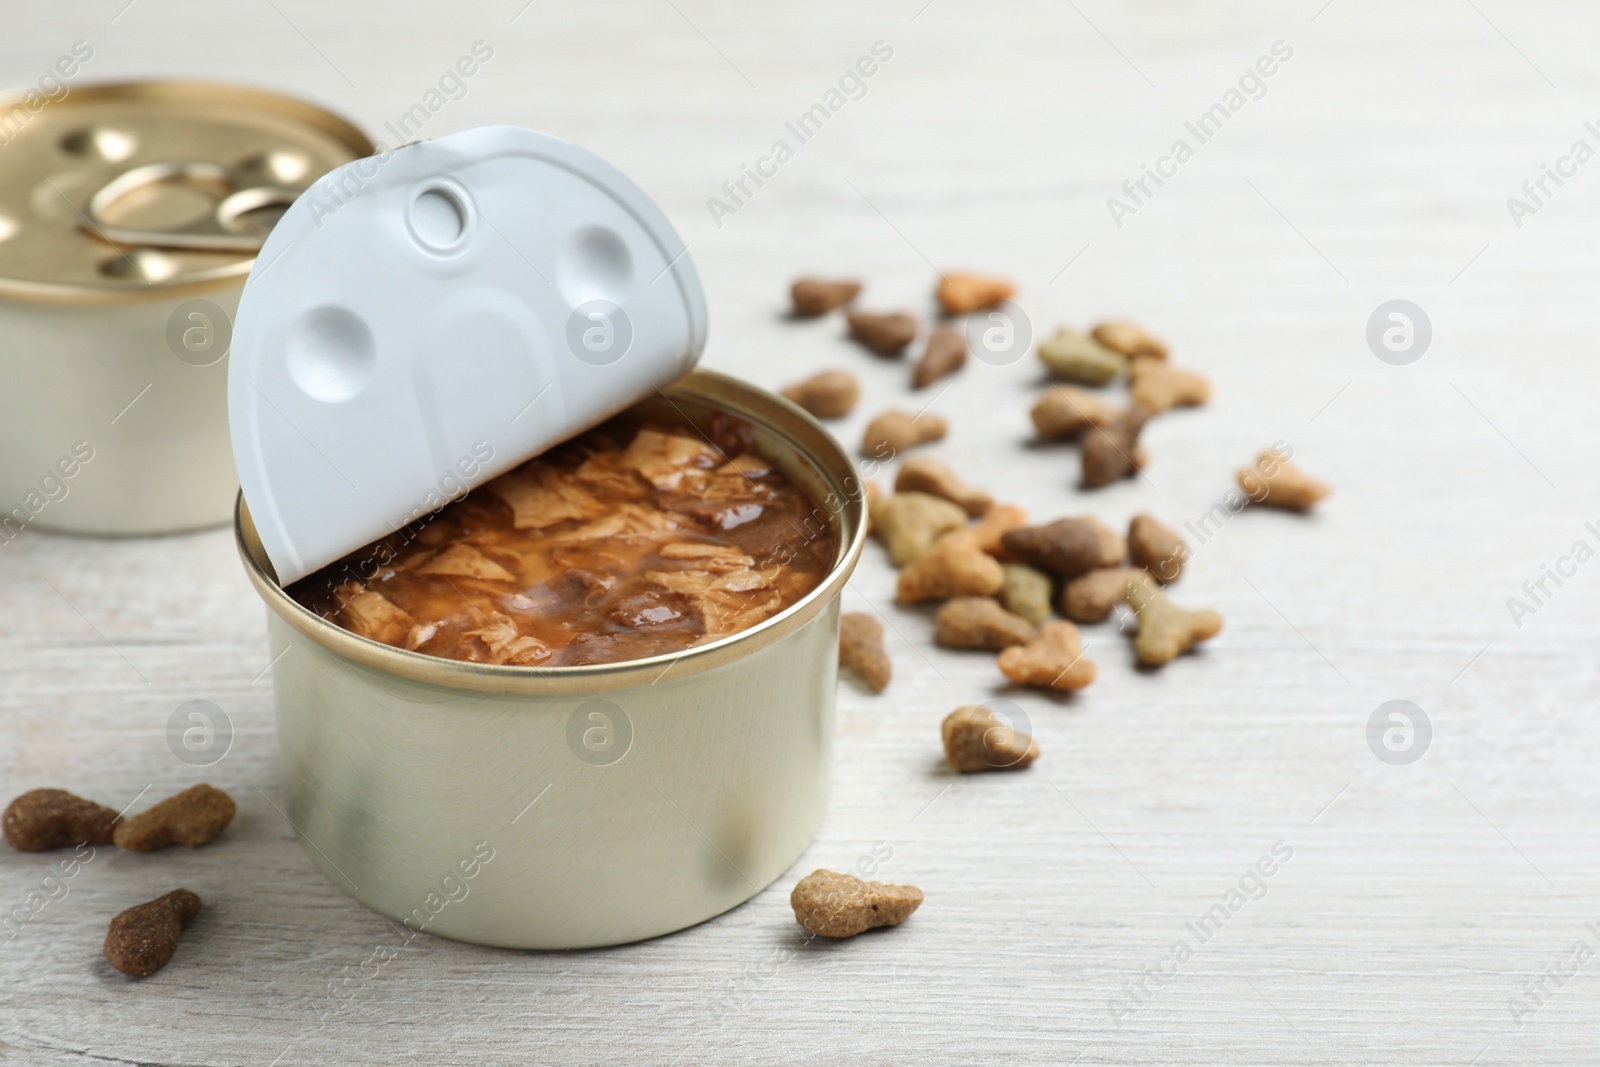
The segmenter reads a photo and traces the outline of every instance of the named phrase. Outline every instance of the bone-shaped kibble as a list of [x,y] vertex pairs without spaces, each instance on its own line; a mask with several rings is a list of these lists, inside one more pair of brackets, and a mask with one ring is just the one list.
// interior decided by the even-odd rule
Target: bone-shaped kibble
[[1186,610],[1172,603],[1149,575],[1141,572],[1128,581],[1128,602],[1137,614],[1138,630],[1134,643],[1138,661],[1148,667],[1164,665],[1196,645],[1215,636],[1222,629],[1222,617],[1210,609]]
[[1093,339],[1108,349],[1131,359],[1146,358],[1165,360],[1168,355],[1167,345],[1137,323],[1125,320],[1109,320],[1096,325],[1091,332]]
[[899,410],[891,410],[876,417],[868,425],[863,436],[862,453],[870,457],[886,459],[920,445],[943,439],[949,425],[942,417],[926,412],[916,417]]
[[118,822],[112,839],[119,848],[149,853],[174,844],[197,848],[215,840],[231,822],[236,810],[233,800],[226,793],[207,784],[200,784],[161,801],[140,814]]
[[993,505],[993,498],[985,491],[962,480],[943,462],[932,457],[912,456],[903,462],[896,478],[895,487],[897,492],[922,492],[948,500],[963,508],[969,516],[981,516]]

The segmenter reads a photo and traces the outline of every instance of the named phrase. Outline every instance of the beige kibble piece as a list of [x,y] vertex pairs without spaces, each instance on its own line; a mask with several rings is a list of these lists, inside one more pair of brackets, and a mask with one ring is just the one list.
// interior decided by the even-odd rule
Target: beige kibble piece
[[1124,539],[1096,518],[1087,516],[1080,518],[1063,518],[1042,526],[1028,527],[1007,532],[1001,539],[1002,546],[1019,561],[1064,579],[1070,579],[1089,570],[1120,564],[1127,557],[1127,545]]
[[998,660],[999,669],[1009,680],[1019,685],[1062,691],[1071,691],[1083,688],[1093,682],[1097,675],[1096,665],[1082,654],[1079,630],[1070,622],[1058,620],[1045,625],[1035,640],[1025,645],[1009,648],[1000,653]]
[[903,603],[915,603],[961,596],[994,596],[1004,585],[1004,573],[1000,563],[980,549],[970,530],[958,530],[943,536],[924,554],[901,570],[897,584],[897,598]]
[[946,325],[934,329],[929,336],[925,352],[913,368],[912,383],[914,389],[921,389],[960,370],[964,366],[968,356],[968,346],[964,334]]
[[1060,327],[1057,332],[1038,346],[1038,356],[1053,376],[1090,386],[1102,386],[1117,378],[1127,370],[1126,358],[1104,347],[1086,335],[1067,327]]
[[1147,358],[1133,360],[1130,381],[1130,396],[1134,403],[1154,415],[1172,408],[1204,405],[1210,397],[1211,387],[1209,381],[1200,374],[1172,366],[1163,360]]
[[898,473],[895,484],[896,492],[916,491],[940,497],[959,505],[969,516],[981,516],[993,506],[993,499],[988,493],[962,480],[942,461],[929,457],[910,457],[905,460]]
[[935,617],[935,642],[943,647],[997,651],[1032,640],[1038,634],[1035,626],[1027,620],[1006,610],[992,597],[956,597],[942,605]]
[[1130,522],[1128,535],[1129,557],[1133,565],[1144,569],[1162,583],[1169,583],[1177,580],[1188,557],[1187,545],[1179,534],[1147,513],[1139,513]]
[[942,276],[936,291],[937,299],[945,313],[951,315],[965,314],[999,305],[1014,295],[1016,288],[1014,283],[1007,278],[964,272],[951,272]]
[[1222,617],[1210,609],[1188,610],[1174,605],[1149,575],[1141,573],[1129,580],[1127,597],[1137,616],[1138,630],[1134,645],[1139,663],[1148,666],[1162,666],[1202,642],[1216,636],[1222,628]]
[[1252,502],[1283,509],[1305,511],[1332,493],[1328,484],[1305,473],[1284,456],[1272,450],[1261,452],[1253,467],[1240,469],[1237,474],[1238,484]]
[[0,819],[5,840],[16,850],[30,852],[45,851],[82,844],[97,845],[111,844],[118,812],[60,789],[43,788],[29,791],[18,796],[8,805]]
[[817,870],[800,881],[791,893],[791,904],[798,922],[814,935],[829,938],[848,938],[874,928],[899,925],[918,909],[924,898],[921,890],[911,886],[865,881],[854,876],[825,870]]
[[1026,768],[1042,754],[1037,742],[1017,729],[1016,725],[994,710],[984,706],[964,706],[953,711],[943,720],[941,732],[947,761],[952,768],[961,773],[973,773],[998,770],[1020,770]]
[[965,511],[950,501],[921,492],[900,492],[873,505],[871,511],[875,534],[888,550],[891,561],[896,567],[903,567],[927,552],[938,538],[947,533],[966,528],[967,518]]
[[216,839],[228,826],[235,814],[235,803],[227,793],[207,784],[199,784],[163,800],[137,815],[121,820],[114,829],[113,839],[118,848],[149,853],[174,844],[192,847],[202,846]]
[[917,320],[908,313],[885,313],[853,312],[847,318],[851,337],[878,355],[889,356],[899,356],[915,337],[918,329]]
[[858,295],[862,287],[860,282],[852,280],[827,280],[807,277],[798,280],[791,286],[791,297],[795,316],[803,317],[815,317],[826,313],[850,302]]
[[1081,449],[1082,484],[1089,488],[1100,488],[1132,475],[1144,467],[1147,458],[1139,442],[1139,436],[1150,414],[1136,405],[1120,414],[1109,423],[1089,428],[1084,434]]
[[1090,427],[1109,424],[1119,412],[1115,407],[1094,393],[1074,386],[1057,386],[1045,393],[1032,408],[1031,417],[1038,435],[1045,440],[1060,440],[1075,437]]
[[780,394],[821,420],[839,418],[851,413],[857,403],[861,394],[856,376],[844,370],[832,369],[823,371],[809,378],[782,389]]
[[917,417],[898,410],[891,410],[873,419],[865,430],[861,447],[864,455],[879,459],[886,459],[920,445],[940,440],[946,435],[948,428],[946,420],[940,416],[925,412]]
[[1075,622],[1087,624],[1101,622],[1111,614],[1117,604],[1126,602],[1128,581],[1142,573],[1138,568],[1119,566],[1092,570],[1068,582],[1063,589],[1061,600],[1062,613]]
[[865,613],[843,613],[840,618],[840,666],[856,675],[874,692],[882,692],[890,682],[892,675],[892,665],[884,646],[884,632],[882,624],[875,616]]
[[1003,563],[1004,583],[1000,595],[1001,604],[1010,612],[1024,618],[1036,626],[1041,626],[1048,621],[1051,615],[1052,580],[1048,575],[1032,567],[1018,563]]
[[1106,348],[1131,359],[1148,358],[1163,360],[1169,355],[1167,345],[1138,324],[1125,320],[1109,320],[1096,325],[1091,332],[1093,339]]
[[124,910],[109,922],[103,948],[104,957],[119,972],[134,977],[147,977],[163,967],[174,955],[183,931],[201,910],[201,899],[189,889],[178,889],[148,902]]

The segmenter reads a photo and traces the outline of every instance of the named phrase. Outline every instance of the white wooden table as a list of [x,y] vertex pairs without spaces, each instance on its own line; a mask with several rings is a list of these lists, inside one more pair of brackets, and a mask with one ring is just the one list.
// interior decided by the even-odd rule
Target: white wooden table
[[[1600,516],[1593,315],[1600,162],[1587,163],[1518,228],[1505,201],[1579,140],[1596,111],[1595,12],[1576,2],[1283,0],[1240,3],[817,2],[782,6],[663,0],[598,7],[554,0],[421,4],[99,0],[9,10],[0,52],[4,83],[29,82],[77,39],[93,42],[92,77],[187,75],[249,79],[312,96],[381,132],[478,39],[495,55],[423,135],[506,121],[552,130],[609,157],[659,200],[690,243],[713,309],[708,364],[774,387],[830,364],[861,374],[869,399],[839,430],[850,440],[877,409],[920,404],[903,365],[873,360],[840,339],[840,322],[782,322],[786,282],[802,270],[865,276],[867,306],[927,308],[935,267],[1011,272],[1036,330],[1121,313],[1146,321],[1216,383],[1214,403],[1152,424],[1148,477],[1090,495],[1075,490],[1075,453],[1027,446],[1037,362],[971,366],[934,403],[953,431],[933,452],[1041,517],[1092,512],[1118,524],[1143,508],[1177,524],[1196,519],[1228,488],[1235,467],[1278,438],[1338,491],[1312,519],[1247,510],[1201,547],[1174,597],[1223,612],[1227,629],[1204,653],[1142,675],[1112,625],[1087,631],[1101,679],[1073,700],[1003,690],[991,656],[934,650],[929,613],[892,607],[892,571],[871,545],[845,604],[886,610],[897,677],[884,696],[841,684],[834,797],[822,834],[789,875],[736,911],[679,935],[616,950],[562,954],[506,953],[420,937],[374,974],[369,960],[398,933],[316,872],[281,815],[261,607],[245,583],[228,532],[103,542],[30,533],[0,550],[0,793],[62,785],[119,805],[197,780],[166,748],[166,720],[183,700],[214,700],[235,726],[232,752],[203,775],[239,799],[238,821],[215,847],[152,857],[105,850],[0,951],[0,1061],[19,1064],[668,1063],[1595,1063],[1600,1052],[1600,947],[1600,785],[1598,562],[1586,564],[1518,627],[1506,606]],[[904,928],[839,944],[806,944],[786,900],[794,879],[816,867],[842,868],[890,852],[877,877],[921,885],[928,901]],[[941,766],[937,724],[946,711],[999,693],[1024,705],[1046,755],[1027,773],[956,779]],[[207,908],[168,970],[137,984],[110,972],[98,952],[109,915],[179,883],[201,890]],[[707,205],[880,39],[894,55],[740,210],[715,224]],[[1434,339],[1420,362],[1386,366],[1363,339],[1373,309],[1402,297],[1426,309]],[[1435,731],[1421,761],[1393,767],[1368,749],[1368,716],[1391,698],[1419,703]],[[1280,39],[1294,54],[1204,145],[1184,130]],[[1280,840],[1293,854],[1203,945],[1189,928]],[[1183,136],[1195,153],[1118,228],[1105,202]],[[54,859],[0,853],[0,907],[20,905]]]

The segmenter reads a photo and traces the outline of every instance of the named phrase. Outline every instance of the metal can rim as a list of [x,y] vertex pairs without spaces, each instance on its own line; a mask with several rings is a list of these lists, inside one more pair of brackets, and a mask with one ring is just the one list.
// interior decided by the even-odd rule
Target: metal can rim
[[[89,101],[112,98],[169,100],[202,97],[208,101],[249,105],[305,122],[348,146],[353,160],[372,155],[377,147],[362,130],[336,113],[306,100],[260,86],[200,80],[153,79],[86,83],[74,86],[68,100]],[[253,257],[241,260],[225,273],[171,282],[158,282],[124,290],[0,277],[0,300],[47,306],[92,306],[125,305],[207,293],[240,285],[256,263]],[[27,96],[27,89],[0,94],[0,112]]]
[[832,568],[823,582],[795,604],[757,625],[718,640],[677,653],[604,664],[556,667],[531,667],[470,663],[402,649],[357,635],[303,607],[281,588],[258,540],[242,492],[235,505],[235,541],[249,580],[271,611],[291,627],[345,660],[380,673],[448,689],[541,696],[601,692],[681,679],[731,663],[776,642],[812,621],[839,595],[858,562],[867,534],[865,493],[853,460],[834,436],[812,416],[784,398],[726,374],[698,368],[662,390],[664,395],[699,402],[748,420],[780,438],[813,468],[839,506],[816,500],[816,505],[827,510],[838,544]]

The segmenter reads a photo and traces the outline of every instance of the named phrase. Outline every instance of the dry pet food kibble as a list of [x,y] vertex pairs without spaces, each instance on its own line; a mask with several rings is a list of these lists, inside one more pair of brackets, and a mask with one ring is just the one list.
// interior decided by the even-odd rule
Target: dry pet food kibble
[[811,278],[802,278],[793,283],[790,291],[795,315],[803,317],[813,317],[824,314],[853,300],[863,287],[859,282],[849,280],[833,281]]
[[919,445],[941,440],[949,428],[942,417],[927,413],[916,417],[894,409],[874,418],[867,427],[863,436],[862,451],[864,455],[881,459],[904,452]]
[[1166,344],[1135,323],[1123,320],[1111,320],[1096,325],[1092,331],[1092,338],[1106,348],[1131,359],[1146,358],[1165,360],[1169,354]]
[[1032,738],[1020,732],[995,711],[983,706],[967,706],[955,710],[942,721],[942,736],[947,762],[958,772],[971,773],[995,770],[1018,770],[1026,768],[1040,756],[1041,750]]
[[944,377],[955,373],[963,367],[968,356],[967,338],[960,332],[944,325],[933,330],[928,339],[926,351],[913,368],[912,380],[913,388],[921,389]]
[[923,891],[911,886],[865,881],[854,876],[818,869],[800,881],[791,893],[791,903],[798,922],[816,936],[831,938],[851,937],[873,928],[898,925],[914,913],[923,901]]
[[1108,349],[1086,335],[1067,327],[1061,327],[1053,336],[1038,345],[1038,356],[1052,375],[1083,384],[1095,386],[1105,385],[1119,376],[1128,368],[1126,358]]
[[146,903],[129,908],[116,916],[109,922],[103,948],[105,959],[118,971],[129,976],[144,977],[152,974],[166,964],[176,951],[181,933],[201,910],[201,899],[188,889],[178,889]]
[[1134,474],[1145,466],[1146,456],[1138,442],[1140,434],[1150,414],[1136,405],[1118,415],[1111,423],[1090,428],[1085,434],[1081,448],[1082,480],[1084,486],[1092,488],[1102,487]]
[[883,625],[876,617],[866,613],[843,613],[840,619],[840,643],[839,664],[859,677],[873,692],[882,692],[890,682],[892,674],[891,662],[885,650]]
[[1052,582],[1049,576],[1027,565],[1018,563],[1003,563],[1004,583],[999,598],[1006,610],[1024,618],[1036,626],[1041,626],[1050,619],[1051,610]]
[[113,841],[119,848],[149,853],[174,844],[197,848],[214,840],[228,827],[235,813],[235,804],[228,794],[207,784],[200,784],[159,802],[140,814],[121,821],[114,830]]
[[1192,611],[1180,608],[1172,603],[1147,574],[1138,574],[1128,584],[1128,602],[1135,610],[1138,622],[1138,633],[1135,639],[1135,649],[1139,662],[1147,666],[1163,665],[1202,642],[1215,636],[1222,629],[1222,618],[1214,611],[1204,609]]
[[886,356],[898,356],[915,337],[917,332],[917,320],[907,313],[881,314],[855,311],[848,316],[850,335],[874,353]]
[[945,647],[997,651],[1031,641],[1038,634],[1035,626],[1027,620],[1004,609],[999,602],[990,597],[958,597],[947,601],[938,611],[935,618],[935,642]]
[[1328,484],[1306,474],[1285,457],[1271,450],[1261,452],[1253,467],[1238,470],[1237,477],[1239,486],[1254,503],[1291,510],[1307,510],[1332,492]]
[[1120,566],[1093,570],[1067,583],[1062,592],[1061,603],[1062,613],[1075,622],[1088,624],[1101,622],[1111,614],[1117,604],[1126,602],[1128,582],[1142,572],[1137,568]]
[[1036,639],[1026,645],[1009,648],[1000,653],[998,664],[1001,671],[1009,680],[1020,685],[1064,691],[1081,689],[1093,682],[1097,674],[1096,664],[1083,656],[1079,632],[1073,623],[1059,620],[1045,625]]
[[993,506],[993,499],[988,493],[963,481],[942,461],[929,457],[910,457],[903,462],[896,479],[895,488],[897,492],[915,491],[940,497],[959,505],[970,516],[981,516]]
[[937,298],[945,313],[952,315],[966,314],[977,310],[995,307],[1007,300],[1015,293],[1015,285],[1007,278],[969,273],[953,272],[943,275],[937,289]]
[[1004,534],[1001,540],[1003,547],[1020,561],[1064,579],[1070,579],[1089,570],[1120,564],[1127,556],[1127,544],[1121,536],[1093,517],[1060,519],[1045,525],[1014,530]]
[[103,845],[112,843],[113,825],[119,817],[116,811],[62,790],[45,788],[32,790],[17,797],[6,808],[3,817],[3,833],[6,841],[15,849],[30,852],[45,851],[82,844]]
[[1026,511],[1017,505],[997,504],[987,510],[978,523],[968,529],[967,533],[982,551],[1003,561],[1014,561],[1001,544],[1003,536],[1010,531],[1024,527],[1028,522]]
[[903,603],[916,603],[962,596],[994,596],[1004,585],[1004,573],[1000,563],[981,549],[972,530],[958,530],[939,537],[930,550],[901,570],[897,585],[897,598]]
[[844,370],[827,370],[780,390],[782,395],[818,418],[829,419],[842,417],[850,413],[858,402],[860,391],[856,377]]
[[884,543],[895,566],[902,567],[926,553],[941,535],[966,527],[967,517],[963,509],[950,501],[921,492],[901,492],[872,506],[871,511],[875,535]]
[[1134,403],[1154,415],[1175,407],[1204,405],[1209,398],[1211,389],[1209,381],[1200,374],[1174,367],[1162,360],[1143,358],[1133,361],[1130,382],[1130,396]]
[[1102,426],[1110,423],[1119,412],[1111,404],[1089,391],[1073,386],[1058,386],[1044,394],[1031,410],[1031,418],[1040,437],[1047,440],[1059,440],[1075,437],[1091,426]]
[[1134,566],[1142,568],[1163,583],[1173,582],[1180,576],[1188,555],[1187,545],[1176,531],[1166,526],[1147,513],[1139,513],[1130,521],[1128,537],[1130,560]]

